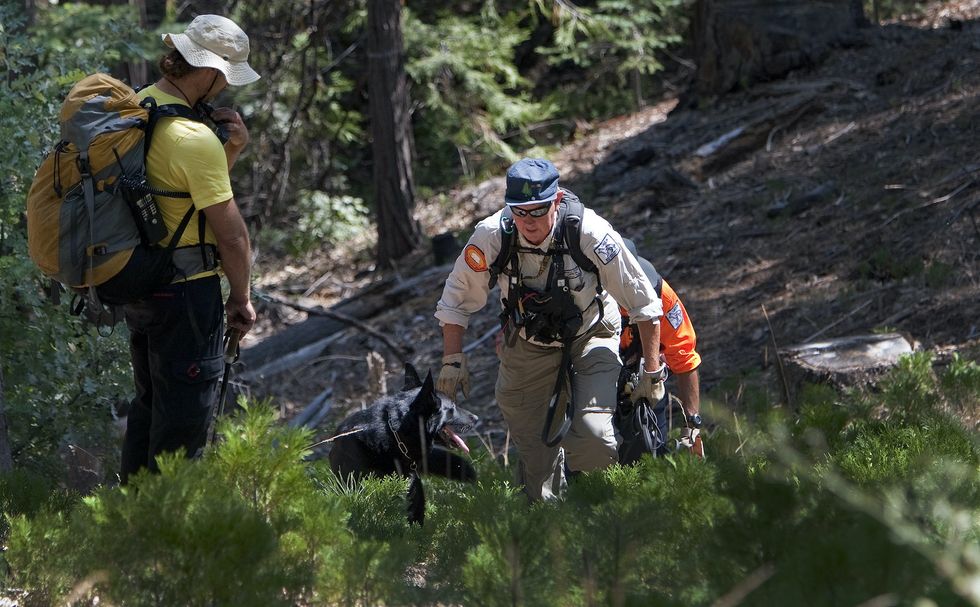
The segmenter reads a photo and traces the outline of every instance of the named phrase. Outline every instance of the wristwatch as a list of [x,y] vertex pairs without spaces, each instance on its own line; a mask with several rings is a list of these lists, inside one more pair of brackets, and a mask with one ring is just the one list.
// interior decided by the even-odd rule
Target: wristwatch
[[687,421],[695,428],[701,428],[702,424],[702,418],[699,413],[695,413],[687,416]]

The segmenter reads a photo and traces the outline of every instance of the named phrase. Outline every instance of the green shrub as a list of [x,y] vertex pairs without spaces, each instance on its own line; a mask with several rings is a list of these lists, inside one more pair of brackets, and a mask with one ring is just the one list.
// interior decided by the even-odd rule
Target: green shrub
[[[22,469],[18,469],[0,475],[0,545],[5,544],[10,530],[10,522],[13,518],[22,516],[31,517],[45,511],[60,512],[67,511],[77,500],[77,496],[70,492],[57,488],[50,478]],[[0,583],[4,582],[8,573],[8,567],[4,555],[0,552]]]
[[881,383],[881,401],[891,415],[911,419],[922,413],[934,410],[939,402],[938,382],[932,367],[932,355],[928,352],[922,351],[902,356],[897,365],[889,371]]
[[44,518],[29,523],[22,518],[12,531],[9,554],[11,565],[23,578],[25,585],[52,596],[62,596],[71,588],[91,580],[93,592],[113,602],[135,605],[196,605],[223,604],[266,605],[279,604],[284,583],[276,557],[276,535],[259,513],[249,508],[232,487],[209,474],[207,469],[176,456],[163,459],[161,475],[140,475],[129,489],[104,489],[88,499],[68,517]]
[[980,365],[975,361],[964,359],[958,353],[954,353],[952,359],[940,378],[940,383],[944,393],[951,404],[963,409],[976,408],[980,405]]
[[343,605],[397,604],[414,591],[407,573],[414,564],[421,561],[426,547],[421,529],[407,524],[406,479],[397,477],[367,478],[359,483],[337,478],[324,466],[318,476],[327,492],[340,497],[350,539],[344,546],[343,551],[336,551],[334,556],[339,558],[328,565],[338,571],[333,592],[335,603]]
[[292,255],[303,255],[311,252],[324,245],[334,245],[353,238],[366,231],[371,223],[369,210],[362,199],[347,195],[333,196],[321,191],[300,191],[297,195],[297,199],[294,211],[297,219],[286,229],[276,229],[264,230],[257,235],[261,243]]
[[919,416],[914,425],[897,424],[893,422],[871,421],[863,422],[849,432],[842,447],[833,453],[833,459],[845,476],[861,485],[899,482],[912,477],[941,457],[962,462],[976,462],[975,446],[973,440],[959,422],[940,412]]
[[72,588],[91,583],[91,592],[115,602],[135,605],[286,604],[312,586],[321,569],[328,567],[334,537],[343,538],[342,516],[336,502],[315,491],[301,459],[310,433],[274,425],[272,413],[253,405],[239,423],[223,421],[224,442],[201,461],[188,461],[178,454],[161,457],[160,475],[139,474],[128,488],[103,488],[68,514],[15,518],[7,556],[20,581],[39,596],[62,597]]
[[573,477],[565,500],[530,505],[511,480],[513,471],[484,456],[476,460],[480,482],[468,484],[426,477],[427,514],[424,528],[406,524],[405,478],[367,479],[355,486],[333,476],[325,462],[307,462],[310,433],[277,424],[271,407],[245,403],[243,415],[221,422],[221,441],[198,462],[175,456],[163,458],[160,475],[139,475],[128,488],[106,488],[79,502],[45,498],[48,486],[24,487],[16,500],[3,502],[11,523],[6,552],[11,582],[27,589],[36,604],[106,601],[113,604],[534,605],[707,605],[741,596],[737,605],[857,605],[884,596],[896,605],[912,605],[922,598],[944,606],[978,605],[977,547],[980,539],[980,450],[975,435],[943,411],[927,356],[915,356],[882,380],[879,392],[833,393],[818,387],[804,391],[799,417],[767,415],[762,423],[726,414],[715,402],[705,462],[682,453]]
[[635,466],[614,468],[581,476],[570,487],[567,503],[561,509],[560,519],[574,522],[565,528],[564,561],[570,565],[572,578],[580,580],[586,604],[648,604],[654,596],[662,604],[701,604],[709,601],[715,589],[706,571],[714,535],[720,527],[730,523],[735,508],[719,491],[717,472],[713,465],[683,453],[663,459],[644,458]]
[[[35,26],[28,32],[21,4],[0,2],[0,61],[5,75],[0,81],[0,139],[3,143],[4,170],[0,176],[0,349],[5,402],[16,465],[57,478],[63,476],[64,466],[55,453],[70,445],[109,455],[107,460],[116,462],[116,440],[111,427],[113,404],[130,398],[132,387],[125,328],[120,328],[109,338],[100,338],[95,331],[67,313],[69,294],[62,294],[62,305],[53,305],[44,294],[49,285],[27,256],[26,227],[23,221],[24,201],[38,164],[58,140],[58,114],[64,94],[83,74],[107,69],[109,64],[137,49],[132,45],[142,38],[134,7],[101,7],[78,2],[60,5],[38,2]],[[106,467],[105,479],[111,478],[115,464]]]

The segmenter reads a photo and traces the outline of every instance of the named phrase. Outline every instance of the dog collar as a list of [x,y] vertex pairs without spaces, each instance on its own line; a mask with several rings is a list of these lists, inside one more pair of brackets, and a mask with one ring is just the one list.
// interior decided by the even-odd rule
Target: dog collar
[[410,467],[412,471],[417,473],[417,464],[409,455],[407,447],[400,437],[398,433],[391,424],[390,417],[386,421],[400,451],[406,460],[410,463]]

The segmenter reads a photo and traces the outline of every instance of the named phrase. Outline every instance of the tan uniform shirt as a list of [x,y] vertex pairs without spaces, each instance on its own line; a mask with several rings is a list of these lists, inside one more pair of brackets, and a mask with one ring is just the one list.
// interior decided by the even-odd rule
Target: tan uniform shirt
[[[635,257],[625,248],[622,238],[605,220],[586,207],[583,214],[581,234],[581,249],[597,266],[604,291],[601,296],[604,319],[612,326],[620,324],[618,303],[628,311],[631,319],[658,321],[663,312],[662,303]],[[471,315],[486,305],[489,293],[489,264],[495,260],[501,248],[502,237],[500,225],[501,213],[510,213],[509,208],[504,208],[478,224],[447,280],[434,315],[442,322],[467,327]],[[567,253],[564,257],[564,269],[575,303],[583,313],[583,323],[580,332],[584,333],[598,321],[599,306],[594,303],[597,282],[595,274],[580,268]],[[538,290],[545,290],[551,262],[551,257],[533,253],[518,252],[519,267],[526,286]],[[517,245],[547,251],[552,244],[555,228],[540,245],[532,245],[519,235]],[[501,301],[508,295],[508,277],[502,273],[498,281],[501,291]],[[549,345],[561,346],[558,342]]]

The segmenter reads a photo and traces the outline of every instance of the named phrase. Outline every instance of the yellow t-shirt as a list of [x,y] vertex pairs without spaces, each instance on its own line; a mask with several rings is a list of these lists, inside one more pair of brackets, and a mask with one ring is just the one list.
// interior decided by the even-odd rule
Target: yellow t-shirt
[[[167,117],[159,120],[152,135],[151,146],[146,159],[148,180],[153,189],[187,192],[191,193],[191,199],[155,196],[170,235],[162,242],[168,244],[191,204],[199,210],[230,200],[233,196],[224,148],[218,138],[206,124],[178,117]],[[140,99],[152,96],[158,105],[173,104],[188,105],[183,99],[165,93],[154,85],[145,88],[138,93]],[[194,213],[177,245],[181,247],[199,244],[198,214]],[[217,244],[210,226],[205,221],[205,243]],[[196,278],[211,275],[216,272],[208,272],[189,277]]]

